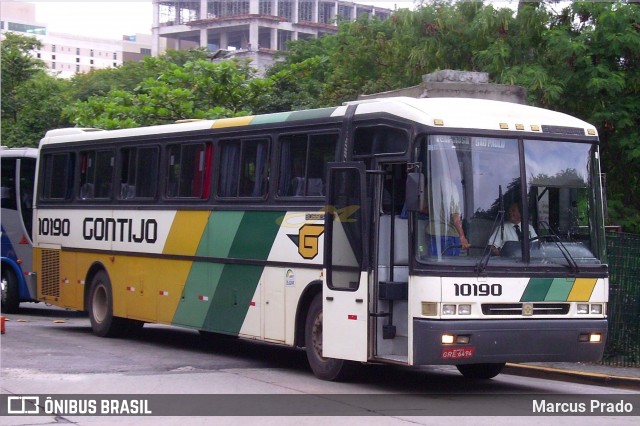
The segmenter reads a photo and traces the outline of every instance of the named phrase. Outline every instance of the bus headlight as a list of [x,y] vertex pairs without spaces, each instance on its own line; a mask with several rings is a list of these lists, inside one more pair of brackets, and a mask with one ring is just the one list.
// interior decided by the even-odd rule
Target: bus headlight
[[442,315],[455,315],[456,313],[456,305],[450,304],[444,304],[442,307]]
[[603,305],[601,304],[591,304],[590,313],[593,314],[602,314],[603,312]]
[[577,314],[583,314],[583,315],[587,314],[602,315],[604,312],[604,305],[601,303],[585,304],[587,303],[578,303],[577,306]]
[[458,306],[458,314],[461,315],[470,315],[471,313],[471,305],[469,304],[462,304]]

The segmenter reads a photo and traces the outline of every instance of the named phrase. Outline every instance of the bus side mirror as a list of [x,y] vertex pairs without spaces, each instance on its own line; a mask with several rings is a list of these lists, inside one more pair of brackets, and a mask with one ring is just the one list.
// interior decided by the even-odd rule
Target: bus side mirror
[[414,212],[423,210],[424,204],[424,185],[425,179],[422,173],[411,172],[407,174],[406,191],[406,207],[408,211],[414,211]]

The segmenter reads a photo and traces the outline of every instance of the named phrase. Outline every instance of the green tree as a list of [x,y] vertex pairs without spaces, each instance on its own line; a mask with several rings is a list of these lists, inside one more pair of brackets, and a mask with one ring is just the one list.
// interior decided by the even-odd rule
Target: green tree
[[554,49],[549,50],[551,72],[563,82],[564,94],[553,107],[581,117],[598,127],[601,144],[603,170],[606,174],[610,218],[612,223],[624,226],[625,231],[640,233],[640,161],[640,40],[640,4],[629,2],[596,3],[575,2],[565,12],[566,19],[549,30],[548,35]]
[[321,97],[325,91],[325,85],[333,70],[326,52],[331,52],[335,43],[335,37],[329,36],[324,36],[316,39],[293,41],[288,44],[288,50],[281,55],[281,60],[275,63],[267,72],[267,76],[272,79],[274,84],[271,96],[265,99],[266,103],[255,112],[273,112],[286,111],[327,106],[322,101]]
[[30,51],[41,46],[37,39],[11,33],[6,33],[2,45],[1,65],[2,69],[2,144],[9,146],[36,146],[44,134],[48,129],[68,125],[67,121],[61,118],[62,109],[68,102],[69,85],[67,81],[58,79],[46,73],[44,63],[31,55]]
[[34,37],[28,37],[8,32],[4,35],[1,45],[1,65],[2,83],[1,87],[2,101],[2,119],[10,118],[16,121],[20,105],[17,99],[17,92],[21,84],[33,77],[37,73],[43,71],[45,68],[44,62],[31,56],[30,51],[41,47],[41,43]]
[[[289,70],[313,58],[323,57],[321,75],[308,74],[309,80],[305,83],[305,75],[299,74],[292,86],[298,99],[305,99],[304,89],[311,86],[320,104],[327,105],[355,99],[359,95],[418,85],[422,75],[442,69],[455,69],[487,72],[493,82],[518,85],[526,88],[530,104],[566,112],[597,125],[601,140],[602,168],[606,175],[610,222],[623,225],[626,231],[640,232],[640,177],[640,75],[640,4],[632,1],[559,3],[555,2],[519,2],[517,11],[507,8],[497,9],[490,3],[476,2],[428,1],[419,3],[415,11],[401,10],[384,22],[363,20],[341,24],[336,35],[308,47],[300,45],[286,59]],[[317,45],[325,50],[311,55]]]
[[132,92],[147,78],[156,78],[165,71],[168,64],[175,64],[181,66],[190,61],[207,59],[209,53],[202,48],[180,51],[170,50],[158,57],[147,57],[140,61],[127,61],[117,68],[95,69],[87,73],[78,73],[71,78],[72,94],[76,100],[85,101],[92,96],[104,96],[113,90],[122,90]]
[[160,73],[156,76],[148,77],[138,84],[134,90],[112,90],[104,96],[93,96],[84,101],[78,101],[65,110],[65,114],[72,119],[76,125],[110,129],[169,123],[180,119],[217,118],[240,116],[249,114],[265,102],[264,98],[268,96],[273,83],[270,79],[256,78],[256,72],[247,62],[237,61],[229,61],[213,63],[203,59],[188,61],[181,65],[162,58],[150,58],[145,61],[147,66]]

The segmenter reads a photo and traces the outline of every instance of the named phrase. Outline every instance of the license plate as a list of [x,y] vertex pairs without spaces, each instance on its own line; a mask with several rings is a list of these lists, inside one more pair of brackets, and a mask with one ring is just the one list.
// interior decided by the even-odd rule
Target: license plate
[[442,359],[466,359],[473,358],[475,350],[475,347],[465,347],[463,348],[448,348],[442,349],[441,356]]

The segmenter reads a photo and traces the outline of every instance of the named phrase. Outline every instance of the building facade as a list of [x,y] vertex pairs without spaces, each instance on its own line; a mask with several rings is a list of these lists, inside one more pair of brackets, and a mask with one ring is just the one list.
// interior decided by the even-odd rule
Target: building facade
[[[63,78],[68,78],[78,73],[85,73],[94,69],[115,68],[130,60],[140,60],[145,56],[151,56],[151,35],[138,34],[130,36],[123,36],[123,40],[112,40],[71,34],[55,33],[49,32],[46,23],[36,22],[35,5],[30,3],[2,1],[2,18],[0,22],[0,29],[3,34],[8,31],[37,38],[42,43],[41,48],[31,52],[33,56],[43,61],[49,72]],[[161,46],[165,46],[163,40]]]
[[326,0],[208,0],[183,1],[153,0],[152,51],[154,55],[161,53],[161,40],[166,40],[166,47],[175,50],[202,47],[213,53],[222,51],[251,59],[257,68],[263,70],[273,63],[274,52],[286,49],[287,41],[318,37],[324,34],[336,33],[340,21],[353,21],[363,16],[385,20],[392,14],[391,10],[344,1]]

